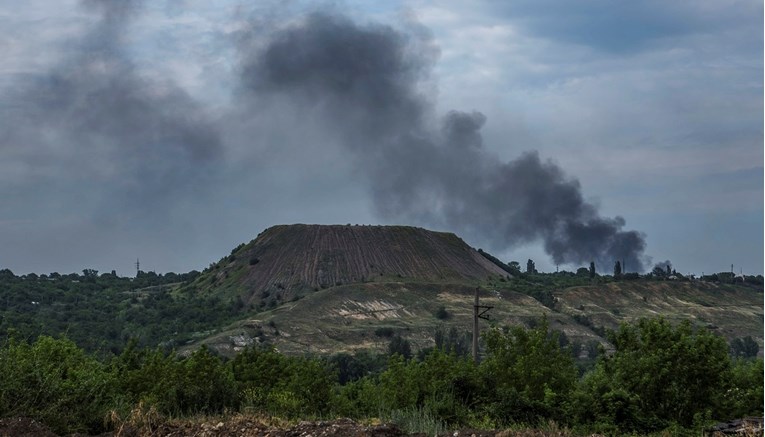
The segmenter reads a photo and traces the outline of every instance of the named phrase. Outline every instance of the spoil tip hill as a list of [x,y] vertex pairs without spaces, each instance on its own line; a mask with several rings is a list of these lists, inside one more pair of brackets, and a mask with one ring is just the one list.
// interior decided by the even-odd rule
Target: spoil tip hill
[[256,309],[273,306],[316,291],[348,284],[380,283],[398,280],[433,282],[467,282],[482,281],[493,276],[507,276],[507,272],[476,251],[453,233],[435,232],[420,228],[399,226],[302,225],[304,224],[275,226],[265,230],[249,243],[241,245],[207,271],[194,284],[199,290],[210,290],[240,299],[246,305]]
[[696,325],[711,329],[730,340],[750,335],[762,346],[763,314],[762,289],[724,284],[646,280],[613,282],[608,276],[594,280],[554,274],[523,278],[510,275],[506,266],[487,253],[476,251],[455,235],[406,226],[282,225],[267,229],[254,240],[235,248],[231,254],[209,268],[181,292],[220,296],[238,302],[243,315],[237,323],[200,336],[189,348],[204,343],[228,356],[249,345],[271,344],[286,353],[330,353],[368,349],[384,350],[392,334],[407,338],[416,349],[432,346],[434,331],[453,328],[467,333],[472,327],[472,300],[475,287],[482,287],[482,304],[493,306],[491,325],[532,325],[543,315],[553,328],[564,333],[569,340],[585,344],[606,344],[605,330],[639,318],[661,316],[674,321],[689,319]]

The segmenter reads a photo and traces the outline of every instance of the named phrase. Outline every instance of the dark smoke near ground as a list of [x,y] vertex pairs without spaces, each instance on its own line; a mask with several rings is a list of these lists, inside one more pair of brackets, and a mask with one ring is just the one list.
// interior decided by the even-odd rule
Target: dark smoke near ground
[[658,270],[662,272],[667,272],[667,271],[671,272],[673,270],[671,261],[670,260],[666,260],[655,264],[652,270],[654,272]]
[[616,260],[624,260],[630,271],[643,271],[645,240],[641,232],[624,230],[625,219],[601,217],[596,207],[583,199],[578,181],[568,176],[552,161],[542,160],[536,152],[525,152],[516,160],[503,162],[483,147],[481,129],[487,118],[479,112],[451,111],[438,121],[434,121],[432,100],[424,85],[438,54],[426,32],[416,26],[404,32],[382,25],[359,25],[337,14],[315,13],[302,21],[274,31],[266,44],[243,54],[241,81],[253,104],[277,101],[290,103],[310,117],[320,117],[330,130],[336,133],[368,178],[377,210],[385,218],[449,229],[500,250],[524,243],[540,240],[555,262],[581,265],[594,261],[601,266],[612,266]]

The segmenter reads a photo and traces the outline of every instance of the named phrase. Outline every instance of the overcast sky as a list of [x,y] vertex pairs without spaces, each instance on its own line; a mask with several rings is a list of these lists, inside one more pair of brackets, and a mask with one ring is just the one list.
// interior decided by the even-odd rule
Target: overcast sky
[[143,269],[158,272],[200,270],[271,225],[294,223],[406,224],[454,232],[506,261],[533,258],[539,270],[574,269],[597,259],[599,271],[611,273],[615,257],[647,270],[668,259],[680,273],[726,272],[763,273],[763,3],[759,0],[638,1],[572,0],[336,2],[262,2],[182,0],[0,0],[0,266],[18,273],[78,272],[87,267],[132,276],[137,257]]

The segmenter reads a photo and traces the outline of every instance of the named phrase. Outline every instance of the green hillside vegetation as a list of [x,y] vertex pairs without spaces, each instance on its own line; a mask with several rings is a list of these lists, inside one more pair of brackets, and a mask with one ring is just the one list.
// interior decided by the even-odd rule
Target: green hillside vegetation
[[141,272],[134,278],[120,277],[113,273],[98,274],[95,270],[87,269],[81,274],[30,274],[16,277],[9,269],[0,270],[0,333],[4,338],[11,331],[18,337],[33,339],[40,335],[57,336],[65,335],[85,350],[118,353],[131,338],[138,339],[142,345],[175,347],[233,321],[242,314],[236,303],[216,295],[204,296],[186,296],[178,293],[180,284],[189,282],[201,274],[194,271],[186,274]]
[[[376,417],[399,423],[408,430],[432,434],[459,427],[491,429],[553,423],[586,433],[695,432],[712,421],[762,413],[763,278],[720,273],[696,279],[659,269],[649,274],[599,275],[586,266],[575,272],[539,273],[529,259],[523,272],[518,262],[505,263],[484,251],[472,249],[455,235],[405,227],[292,225],[272,227],[201,272],[169,273],[139,272],[135,279],[87,269],[80,274],[17,275],[0,269],[0,375],[0,417],[34,417],[59,432],[99,432],[132,421],[134,417],[180,417],[236,411],[297,419],[344,416],[360,419]],[[473,296],[478,287],[482,305],[491,306],[491,321],[481,321],[480,365],[469,359]]]
[[757,288],[696,281],[681,282],[657,280],[653,278],[624,282],[601,277],[594,284],[590,279],[554,274],[537,274],[532,277],[467,283],[434,283],[397,278],[399,282],[352,284],[322,290],[247,317],[201,341],[219,353],[231,356],[246,345],[261,344],[273,345],[285,353],[299,354],[307,352],[321,354],[368,349],[382,351],[387,348],[389,336],[378,334],[381,329],[407,339],[415,351],[433,346],[435,329],[454,327],[462,332],[471,330],[474,287],[481,286],[481,304],[491,306],[491,322],[482,322],[483,327],[508,325],[532,327],[538,317],[544,315],[548,318],[551,328],[562,333],[562,341],[572,343],[584,361],[600,344],[611,348],[605,332],[617,328],[622,322],[660,315],[675,323],[687,320],[696,326],[703,326],[731,341],[748,337],[761,346],[763,323],[762,292]]
[[530,259],[523,273],[518,262],[505,263],[482,250],[473,250],[455,235],[401,226],[336,226],[294,225],[272,227],[201,272],[156,274],[141,271],[135,279],[87,269],[81,274],[15,275],[8,270],[0,270],[0,336],[13,329],[20,338],[65,334],[88,352],[119,353],[130,338],[136,338],[140,345],[178,349],[187,354],[203,343],[227,357],[249,345],[272,345],[286,353],[300,354],[387,350],[391,335],[406,339],[414,352],[434,346],[436,328],[470,331],[472,324],[472,303],[475,287],[480,287],[482,304],[493,306],[491,323],[482,326],[532,326],[536,317],[547,315],[551,328],[561,333],[562,342],[571,342],[584,362],[602,345],[611,348],[605,332],[622,322],[660,315],[676,323],[686,320],[714,331],[733,343],[749,338],[760,349],[763,343],[762,277],[748,276],[736,283],[730,273],[713,274],[699,280],[660,270],[647,274],[591,275],[588,267],[572,272],[538,273]]
[[693,435],[718,420],[760,414],[763,401],[763,359],[733,359],[724,340],[705,328],[693,328],[689,321],[676,326],[663,319],[643,319],[633,324],[624,324],[607,336],[615,351],[597,358],[594,369],[579,377],[570,345],[564,347],[543,317],[533,329],[518,327],[493,328],[484,333],[485,357],[479,365],[448,347],[436,348],[416,359],[392,353],[381,370],[368,368],[369,356],[300,357],[281,354],[269,348],[247,347],[231,360],[222,359],[203,346],[186,356],[136,346],[132,341],[118,356],[98,357],[88,354],[68,340],[43,336],[31,343],[10,337],[0,345],[0,417],[28,417],[42,422],[58,433],[96,433],[129,425],[150,429],[165,418],[220,414],[233,411],[292,419],[347,417],[366,420],[374,417],[396,422],[407,431],[432,434],[458,428],[499,429],[511,427],[549,425],[550,421],[577,434],[603,433],[610,435],[667,431],[675,435]]

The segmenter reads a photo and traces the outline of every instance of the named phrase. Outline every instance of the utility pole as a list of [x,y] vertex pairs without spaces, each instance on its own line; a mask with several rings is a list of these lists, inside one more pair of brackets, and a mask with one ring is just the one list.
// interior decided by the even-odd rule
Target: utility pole
[[476,286],[475,292],[473,310],[473,327],[472,350],[473,361],[478,364],[478,349],[479,327],[479,319],[489,320],[489,316],[485,314],[494,307],[490,306],[481,306],[479,303],[479,292],[480,288]]

